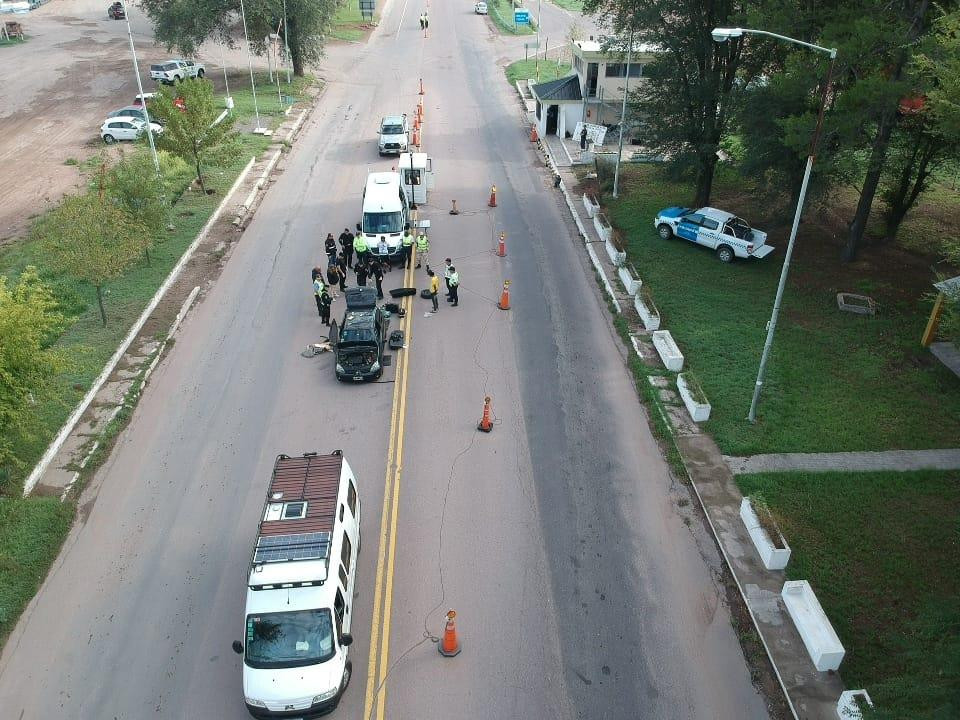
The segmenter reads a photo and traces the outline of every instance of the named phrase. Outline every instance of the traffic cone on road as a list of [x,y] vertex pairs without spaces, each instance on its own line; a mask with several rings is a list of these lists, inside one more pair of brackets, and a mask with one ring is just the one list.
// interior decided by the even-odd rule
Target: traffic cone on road
[[510,310],[510,303],[509,290],[510,280],[504,280],[503,287],[500,301],[498,303],[498,308],[502,310]]
[[536,124],[531,125],[530,138],[530,142],[538,142],[539,138]]
[[450,211],[449,212],[450,215],[457,215],[461,212],[457,209],[457,202],[454,198],[452,201],[452,207]]
[[505,232],[501,232],[499,238],[498,244],[498,248],[496,254],[500,257],[506,257],[505,236]]
[[420,147],[420,132],[418,128],[413,129],[413,139],[412,144],[419,149]]
[[497,190],[495,185],[491,185],[491,190],[490,197],[488,202],[488,206],[494,208],[492,207],[497,207],[496,194]]
[[489,433],[493,428],[491,417],[491,398],[488,396],[484,398],[484,406],[481,420],[478,425],[478,430]]
[[452,657],[458,655],[461,650],[461,645],[457,637],[456,629],[454,619],[457,613],[451,609],[446,613],[446,621],[443,638],[438,644],[438,651],[446,657]]

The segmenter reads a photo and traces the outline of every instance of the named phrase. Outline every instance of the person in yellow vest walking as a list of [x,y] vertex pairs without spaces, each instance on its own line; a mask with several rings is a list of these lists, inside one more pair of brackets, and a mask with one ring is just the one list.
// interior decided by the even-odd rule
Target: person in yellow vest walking
[[402,250],[404,267],[409,268],[412,260],[414,239],[408,225],[405,229],[402,239]]
[[418,261],[415,267],[420,269],[423,258],[427,258],[427,264],[429,268],[429,262],[427,256],[430,248],[429,241],[427,234],[424,232],[418,236],[416,240],[417,258]]
[[365,263],[369,252],[369,247],[366,239],[362,233],[359,233],[354,240],[353,246],[357,256],[357,264],[361,264]]

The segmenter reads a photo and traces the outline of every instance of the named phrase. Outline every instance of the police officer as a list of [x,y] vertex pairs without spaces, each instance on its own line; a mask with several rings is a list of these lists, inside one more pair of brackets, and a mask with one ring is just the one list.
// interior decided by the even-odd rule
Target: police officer
[[450,280],[452,269],[452,262],[451,258],[445,258],[444,276],[444,280],[446,288],[446,298],[448,302],[452,302],[450,287]]
[[339,239],[344,257],[348,268],[352,269],[354,248],[354,235],[350,232],[348,228],[345,228]]
[[353,243],[353,247],[357,255],[357,265],[365,263],[369,254],[369,248],[366,239],[362,233],[361,233],[356,236]]
[[320,313],[320,317],[322,322],[329,327],[330,325],[330,315],[332,299],[325,286],[318,297],[317,302]]
[[337,252],[336,242],[331,232],[328,234],[325,240],[325,251],[327,255],[329,260],[332,261],[335,259]]
[[427,234],[424,232],[418,236],[416,240],[417,256],[417,263],[416,268],[421,268],[422,258],[426,258],[430,248],[429,241]]
[[451,265],[449,269],[450,271],[449,283],[451,304],[452,308],[458,306],[458,289],[460,281],[459,275],[456,271],[455,267]]
[[371,273],[375,282],[377,294],[377,298],[381,299],[384,297],[383,293],[382,284],[384,273],[383,265],[387,260],[374,260],[371,265]]
[[402,255],[404,266],[408,268],[410,267],[413,250],[414,239],[412,234],[408,225],[405,229],[402,239]]

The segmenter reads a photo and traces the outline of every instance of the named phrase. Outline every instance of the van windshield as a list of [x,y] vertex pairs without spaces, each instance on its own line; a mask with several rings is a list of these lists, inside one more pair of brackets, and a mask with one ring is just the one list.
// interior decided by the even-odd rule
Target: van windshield
[[290,668],[321,663],[331,658],[334,653],[333,627],[330,609],[313,609],[309,610],[248,615],[246,625],[245,661],[248,666],[255,668]]
[[364,213],[363,218],[363,232],[367,234],[388,233],[397,233],[401,232],[403,228],[402,213],[398,212],[372,212]]

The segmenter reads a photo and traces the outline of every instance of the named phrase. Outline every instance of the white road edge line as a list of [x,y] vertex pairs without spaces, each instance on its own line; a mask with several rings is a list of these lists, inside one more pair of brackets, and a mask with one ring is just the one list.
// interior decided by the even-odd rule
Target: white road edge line
[[163,296],[172,285],[221,214],[224,208],[238,187],[246,177],[256,161],[256,157],[252,157],[196,238],[186,250],[121,343],[87,393],[74,410],[44,453],[24,483],[23,498],[30,494],[82,416],[159,303]]

